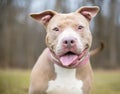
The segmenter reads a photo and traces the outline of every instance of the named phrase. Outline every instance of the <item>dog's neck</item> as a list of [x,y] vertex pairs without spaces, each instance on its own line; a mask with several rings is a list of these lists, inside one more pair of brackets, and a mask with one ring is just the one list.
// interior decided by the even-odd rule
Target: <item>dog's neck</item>
[[57,75],[56,80],[63,81],[63,80],[65,81],[72,80],[70,79],[75,80],[76,78],[76,69],[68,69],[60,66],[56,64],[55,65],[55,71]]

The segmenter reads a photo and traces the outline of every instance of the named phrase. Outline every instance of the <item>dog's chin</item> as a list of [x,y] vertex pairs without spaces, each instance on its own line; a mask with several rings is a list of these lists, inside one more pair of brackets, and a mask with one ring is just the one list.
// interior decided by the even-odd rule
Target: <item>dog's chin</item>
[[89,49],[88,51],[88,49],[84,49],[84,50],[79,53],[79,54],[75,52],[71,51],[64,52],[64,54],[58,55],[57,56],[54,52],[53,55],[55,57],[57,64],[63,67],[70,68],[74,68],[78,66],[86,57],[88,54]]

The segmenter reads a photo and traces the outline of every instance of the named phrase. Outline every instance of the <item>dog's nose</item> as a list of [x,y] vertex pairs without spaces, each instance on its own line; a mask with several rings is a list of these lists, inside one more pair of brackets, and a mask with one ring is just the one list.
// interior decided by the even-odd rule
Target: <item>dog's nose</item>
[[76,44],[76,39],[73,37],[67,37],[69,38],[64,38],[63,41],[63,46],[69,48],[71,48],[75,46]]

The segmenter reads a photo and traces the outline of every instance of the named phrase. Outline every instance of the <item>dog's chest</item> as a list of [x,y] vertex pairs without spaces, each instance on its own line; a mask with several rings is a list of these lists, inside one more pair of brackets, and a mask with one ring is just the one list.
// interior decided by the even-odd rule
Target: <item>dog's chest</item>
[[55,71],[57,75],[57,76],[55,80],[49,81],[47,92],[47,94],[60,94],[58,93],[63,94],[84,94],[82,92],[83,82],[80,80],[76,79],[76,69],[69,69],[63,68],[55,64]]

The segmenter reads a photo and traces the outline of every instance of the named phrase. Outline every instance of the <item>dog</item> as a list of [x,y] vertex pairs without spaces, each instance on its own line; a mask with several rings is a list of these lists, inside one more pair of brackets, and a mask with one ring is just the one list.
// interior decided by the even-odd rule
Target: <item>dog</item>
[[59,13],[55,12],[57,11],[49,10],[39,13],[31,14],[30,16],[37,21],[41,23],[45,26],[47,32],[45,41],[47,46],[43,52],[38,59],[32,70],[31,75],[29,91],[29,94],[89,94],[92,85],[93,79],[93,74],[89,59],[90,57],[90,49],[92,41],[92,37],[89,26],[91,19],[96,16],[99,11],[99,7],[97,6],[83,6],[74,12],[66,14]]

